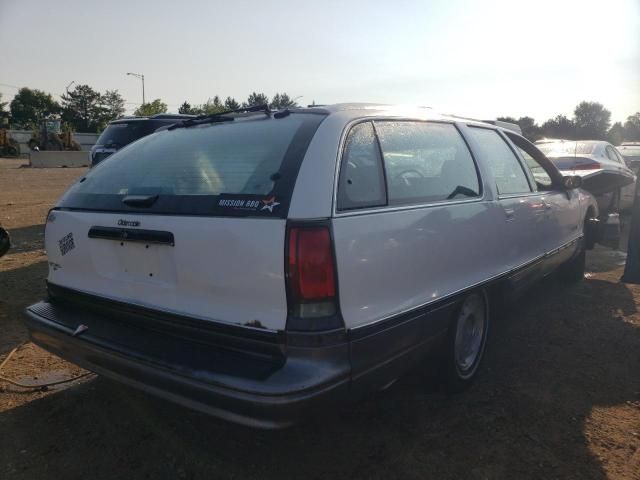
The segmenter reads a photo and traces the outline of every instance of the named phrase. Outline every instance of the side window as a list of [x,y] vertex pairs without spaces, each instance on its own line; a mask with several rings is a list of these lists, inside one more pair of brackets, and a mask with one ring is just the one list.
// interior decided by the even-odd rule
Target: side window
[[617,163],[623,163],[619,157],[616,154],[615,150],[611,146],[607,146],[606,148],[606,152],[609,159]]
[[537,186],[539,190],[549,190],[552,186],[552,179],[543,167],[528,153],[524,150],[518,146],[517,148],[524,159],[533,176]]
[[448,124],[402,121],[376,121],[375,124],[383,155],[388,187],[389,204],[409,204],[476,197],[480,196],[480,187],[476,167],[466,144],[454,125]]
[[513,152],[503,138],[495,130],[475,127],[470,127],[469,130],[477,142],[483,154],[488,166],[492,172],[496,181],[498,194],[503,195],[519,194],[532,192],[528,180],[522,166]]
[[344,149],[338,185],[338,191],[337,206],[338,210],[345,210],[386,205],[386,196],[383,170],[378,147],[372,123],[366,122],[354,126],[349,132]]

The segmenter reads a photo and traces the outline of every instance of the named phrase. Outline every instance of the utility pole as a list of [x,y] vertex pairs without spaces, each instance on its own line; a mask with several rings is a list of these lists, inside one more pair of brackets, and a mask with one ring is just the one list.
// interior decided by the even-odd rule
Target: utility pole
[[128,72],[127,75],[133,76],[141,80],[142,84],[142,101],[143,99],[142,105],[145,105],[145,92],[144,79],[144,75],[142,74]]

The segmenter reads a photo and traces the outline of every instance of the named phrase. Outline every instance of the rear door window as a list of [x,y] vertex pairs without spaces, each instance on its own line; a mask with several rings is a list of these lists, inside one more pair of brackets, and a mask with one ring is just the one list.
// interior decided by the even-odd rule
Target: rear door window
[[350,130],[345,144],[340,174],[338,192],[338,210],[347,210],[359,208],[368,208],[386,205],[386,195],[383,169],[378,145],[372,122],[359,123]]
[[389,204],[396,205],[466,199],[480,196],[480,184],[475,163],[465,142],[453,124],[403,121],[376,121],[375,125],[382,151],[388,187]]
[[108,146],[116,148],[121,148],[138,139],[154,132],[157,126],[149,121],[141,120],[136,120],[129,123],[114,123],[107,126],[97,141],[98,145]]
[[606,149],[606,153],[609,158],[610,159],[615,162],[620,164],[624,164],[624,163],[620,157],[618,156],[613,147],[607,145]]
[[476,141],[480,150],[482,153],[489,168],[493,174],[496,182],[497,190],[499,195],[511,195],[529,193],[532,191],[523,168],[518,159],[507,143],[496,130],[476,127],[471,127],[469,131]]

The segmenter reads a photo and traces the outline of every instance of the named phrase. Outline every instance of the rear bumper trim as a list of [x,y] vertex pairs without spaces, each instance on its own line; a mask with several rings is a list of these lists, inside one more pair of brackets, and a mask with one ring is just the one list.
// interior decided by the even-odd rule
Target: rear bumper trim
[[[186,352],[181,365],[176,365],[169,350],[165,360],[169,366],[158,364],[157,345],[149,345],[159,340],[157,332],[144,332],[144,339],[133,328],[119,327],[108,332],[138,339],[141,349],[134,353],[126,352],[127,345],[107,342],[93,335],[93,327],[100,334],[99,318],[94,315],[83,315],[41,302],[26,309],[26,321],[33,342],[51,352],[91,371],[193,409],[234,422],[254,427],[269,429],[287,427],[297,422],[301,417],[345,400],[349,390],[349,365],[347,344],[314,350],[311,356],[308,349],[294,349],[280,367],[252,376],[242,375],[234,376],[227,372],[205,371],[209,353],[216,349],[211,346],[202,346],[203,350],[195,352],[190,350],[195,344],[185,345],[184,340],[168,339]],[[73,325],[80,319],[90,327],[80,336],[72,337]],[[224,362],[225,357],[218,351],[211,353],[211,361]],[[154,356],[145,358],[145,347],[154,352]],[[230,358],[231,363],[237,361],[237,356]]]

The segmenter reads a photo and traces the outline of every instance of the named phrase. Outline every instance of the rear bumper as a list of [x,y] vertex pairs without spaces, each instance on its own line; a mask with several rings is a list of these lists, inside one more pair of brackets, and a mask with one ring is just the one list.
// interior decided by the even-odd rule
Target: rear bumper
[[[99,314],[44,302],[26,308],[26,321],[33,342],[51,352],[91,371],[191,408],[238,423],[260,428],[281,428],[291,425],[304,416],[345,400],[349,391],[350,369],[348,343],[342,343],[321,347],[306,348],[300,347],[287,348],[287,355],[279,358],[229,350],[207,343],[201,343],[156,331],[145,331]],[[78,336],[71,335],[79,324],[88,325],[88,330]]]

